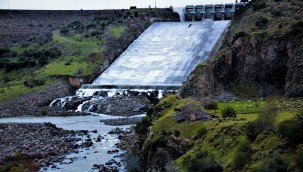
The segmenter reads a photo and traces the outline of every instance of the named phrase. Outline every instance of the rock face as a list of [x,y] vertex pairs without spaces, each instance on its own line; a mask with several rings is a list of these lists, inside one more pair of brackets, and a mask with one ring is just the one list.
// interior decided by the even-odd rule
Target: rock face
[[[232,94],[237,96],[246,97],[250,97],[254,96],[259,97],[278,95],[284,95],[290,97],[294,97],[303,96],[303,55],[302,51],[303,47],[302,24],[293,22],[283,26],[284,23],[280,21],[278,17],[273,16],[272,20],[268,20],[268,24],[263,27],[257,27],[258,21],[251,21],[257,15],[261,15],[266,11],[255,11],[250,7],[256,4],[247,6],[246,12],[245,10],[241,16],[236,15],[231,27],[227,34],[217,55],[205,63],[198,66],[192,73],[183,87],[180,93],[182,97],[192,96],[193,97],[201,97],[208,96],[217,97],[221,96],[225,98]],[[290,14],[294,11],[290,11],[287,17],[291,19],[293,18]],[[276,22],[278,27],[284,29],[275,29]],[[251,25],[251,22],[256,22],[256,25]],[[302,31],[296,31],[297,26]],[[267,9],[273,7],[268,5]]]
[[210,119],[211,117],[211,115],[207,112],[195,110],[188,110],[190,111],[181,112],[181,113],[174,116],[178,123],[179,122],[188,121],[192,122],[199,121],[206,121]]

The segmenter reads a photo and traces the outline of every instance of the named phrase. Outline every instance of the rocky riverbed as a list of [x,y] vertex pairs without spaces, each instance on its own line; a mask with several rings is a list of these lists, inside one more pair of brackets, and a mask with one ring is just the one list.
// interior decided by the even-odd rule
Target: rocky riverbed
[[49,123],[4,123],[0,125],[0,170],[8,171],[12,166],[19,167],[22,169],[26,168],[30,170],[37,171],[41,167],[45,167],[50,165],[56,162],[60,162],[64,159],[64,155],[72,152],[76,149],[80,147],[88,147],[91,145],[90,141],[85,141],[80,144],[76,144],[81,140],[80,135],[85,135],[88,131],[70,131],[58,128],[53,124]]

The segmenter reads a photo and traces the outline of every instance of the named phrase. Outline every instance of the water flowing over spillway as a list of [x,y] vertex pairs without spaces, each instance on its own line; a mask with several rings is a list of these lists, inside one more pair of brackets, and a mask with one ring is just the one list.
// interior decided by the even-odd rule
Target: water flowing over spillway
[[[114,145],[118,142],[117,136],[105,133],[116,127],[112,126],[106,126],[104,120],[113,119],[120,119],[119,112],[122,108],[123,120],[129,116],[142,117],[151,101],[162,96],[159,88],[163,88],[163,90],[177,90],[187,78],[192,70],[199,64],[208,59],[212,51],[216,51],[217,44],[221,36],[229,25],[230,21],[204,21],[202,22],[184,22],[154,23],[118,57],[108,69],[104,72],[91,84],[91,88],[87,84],[77,91],[76,95],[54,100],[50,105],[64,108],[70,112],[90,113],[96,116],[90,116],[68,117],[63,118],[57,117],[31,118],[13,118],[1,119],[0,123],[15,122],[51,122],[62,128],[70,130],[90,130],[89,135],[93,140],[93,145],[89,148],[81,149],[66,156],[65,162],[59,162],[52,166],[39,171],[100,171],[91,167],[100,164],[104,164],[116,156],[107,154],[109,150],[116,149]],[[119,87],[116,89],[98,89],[102,86],[124,86],[123,90]],[[97,137],[102,134],[104,138],[101,142],[97,142]],[[124,163],[116,168],[123,172]],[[126,86],[131,86],[135,91],[128,90]],[[128,127],[127,124],[122,124],[124,129]],[[158,91],[148,89],[146,89],[152,87]],[[122,158],[116,157],[118,162]],[[111,98],[112,102],[106,103]],[[124,102],[119,99],[125,98]],[[96,132],[91,132],[94,128]],[[122,94],[118,92],[122,90]]]
[[140,37],[131,44],[110,67],[97,78],[93,83],[93,85],[163,85],[176,84],[178,85],[185,81],[192,70],[199,64],[207,59],[221,36],[228,26],[231,21],[206,21],[202,22],[181,22],[155,23],[150,26],[147,30],[142,33]]

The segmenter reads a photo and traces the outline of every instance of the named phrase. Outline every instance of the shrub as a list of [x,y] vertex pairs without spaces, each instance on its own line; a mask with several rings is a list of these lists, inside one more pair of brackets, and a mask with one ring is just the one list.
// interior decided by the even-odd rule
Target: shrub
[[212,172],[222,172],[223,170],[222,166],[217,163],[214,159],[213,155],[209,154],[207,151],[204,151],[197,153],[195,157],[189,161],[188,171],[201,172],[211,171]]
[[273,9],[271,13],[273,16],[280,17],[284,14],[283,13],[282,11],[278,9],[274,9],[274,11]]
[[126,170],[130,172],[143,172],[142,164],[142,160],[140,156],[133,154],[127,154],[125,158]]
[[0,48],[0,59],[1,57],[2,56],[7,53],[10,53],[10,50],[7,48]]
[[64,27],[60,30],[60,33],[64,35],[68,33],[68,29]]
[[295,162],[299,168],[301,172],[302,170],[303,172],[303,144],[300,144],[297,148],[295,156]]
[[44,79],[37,79],[39,80],[35,79],[33,80],[31,79],[24,81],[24,86],[31,88],[33,88],[35,86],[40,86],[45,84],[46,80]]
[[197,133],[195,137],[196,139],[203,138],[207,133],[207,131],[206,127],[204,127],[200,128],[197,132]]
[[41,117],[42,116],[46,116],[48,113],[49,112],[45,109],[41,109],[40,112]]
[[244,142],[242,143],[238,146],[238,147],[236,152],[234,162],[233,160],[233,164],[237,169],[238,167],[238,169],[243,167],[243,166],[249,162],[250,158],[252,152],[251,147],[249,142]]
[[256,11],[261,9],[266,8],[266,3],[264,2],[262,3],[254,3],[253,6],[253,11]]
[[247,37],[249,34],[243,31],[239,31],[241,32],[236,32],[233,37],[233,42],[235,42],[238,38],[243,37]]
[[255,23],[255,27],[256,26],[260,28],[262,28],[262,27],[266,26],[267,22],[268,24],[268,19],[264,17],[259,17]]
[[278,127],[278,133],[279,133],[288,139],[291,144],[295,146],[303,143],[303,112],[298,113],[296,116],[289,120],[286,120],[280,123]]
[[210,98],[206,97],[201,100],[201,101],[203,105],[204,108],[207,109],[214,109],[212,110],[217,109],[218,109],[218,105],[217,102],[211,100]]
[[226,107],[222,110],[222,116],[223,118],[230,117],[235,118],[236,117],[236,113],[233,107],[228,106]]
[[157,148],[162,147],[162,148],[166,146],[167,142],[167,138],[165,136],[161,136],[156,139],[156,140],[152,142],[152,146],[151,146],[154,153],[157,149]]
[[146,118],[145,116],[139,124],[138,122],[136,126],[135,127],[136,134],[137,133],[140,135],[146,135],[148,131],[148,127],[152,124],[151,123],[147,115]]
[[259,133],[258,129],[255,123],[256,122],[251,121],[247,123],[247,126],[245,132],[246,135],[248,140],[253,141],[255,140]]
[[284,159],[283,159],[281,155],[276,155],[269,161],[268,166],[268,171],[275,171],[280,172],[278,171],[284,172],[288,171],[287,168],[288,165],[287,164]]
[[299,22],[292,24],[291,29],[290,35],[292,36],[296,36],[300,34],[302,34],[303,26],[303,21],[299,21]]
[[270,104],[265,107],[266,108],[261,109],[260,113],[258,117],[255,121],[251,122],[248,122],[247,125],[245,132],[248,139],[252,141],[254,141],[259,134],[263,132],[269,131],[273,131],[274,129],[275,122],[275,118],[277,114],[278,108],[274,105]]
[[181,133],[179,130],[175,130],[174,132],[174,136],[177,137],[178,137],[182,134]]

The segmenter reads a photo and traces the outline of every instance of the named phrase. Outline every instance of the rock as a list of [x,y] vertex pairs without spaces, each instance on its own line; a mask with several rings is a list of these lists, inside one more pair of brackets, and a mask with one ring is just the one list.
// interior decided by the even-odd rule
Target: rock
[[169,153],[172,158],[176,159],[185,154],[192,146],[192,144],[190,140],[185,138],[176,138],[175,136],[171,135],[168,140],[167,142],[166,149]]
[[177,120],[178,124],[179,122],[188,121],[194,122],[195,121],[206,121],[210,119],[211,118],[211,114],[207,113],[209,112],[196,110],[195,111],[187,110],[185,111],[184,111],[175,115],[174,114],[174,118]]
[[[3,163],[4,159],[15,156],[16,152],[21,152],[26,155],[35,156],[35,162],[37,162],[38,166],[44,167],[50,165],[54,162],[58,162],[63,161],[63,157],[61,155],[74,151],[74,149],[78,148],[75,143],[79,140],[75,138],[75,131],[69,131],[58,128],[54,125],[50,123],[8,123],[6,124],[0,124],[0,128],[4,131],[1,133],[0,152],[0,163]],[[76,133],[81,134],[82,133],[77,131]],[[50,160],[49,157],[53,157]]]

